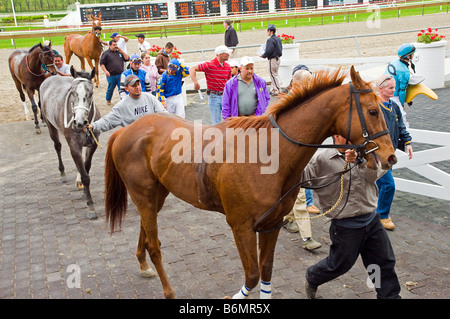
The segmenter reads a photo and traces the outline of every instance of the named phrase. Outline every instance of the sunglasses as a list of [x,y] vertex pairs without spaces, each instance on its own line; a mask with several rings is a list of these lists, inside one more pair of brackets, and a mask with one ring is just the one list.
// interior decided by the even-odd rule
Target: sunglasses
[[379,87],[381,87],[383,83],[389,80],[393,79],[393,76],[387,76],[379,85]]
[[176,65],[172,63],[168,64],[168,67],[171,69],[176,71],[177,69],[178,71],[179,66]]

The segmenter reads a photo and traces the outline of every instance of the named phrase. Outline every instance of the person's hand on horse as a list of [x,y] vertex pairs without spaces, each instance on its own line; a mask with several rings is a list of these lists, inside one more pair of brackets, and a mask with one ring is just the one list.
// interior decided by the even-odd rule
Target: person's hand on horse
[[356,151],[349,149],[348,148],[345,152],[345,156],[346,162],[353,163],[354,163],[357,157],[357,155]]

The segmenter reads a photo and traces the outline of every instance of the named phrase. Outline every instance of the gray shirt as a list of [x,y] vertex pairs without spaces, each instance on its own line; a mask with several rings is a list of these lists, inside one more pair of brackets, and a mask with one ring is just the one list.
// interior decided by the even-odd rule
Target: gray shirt
[[[344,187],[342,200],[336,208],[326,216],[333,218],[340,219],[364,215],[372,213],[376,210],[378,202],[378,190],[375,181],[387,172],[380,168],[373,170],[366,167],[366,161],[363,162],[344,175]],[[317,151],[306,167],[303,175],[302,180],[307,180],[333,173],[342,171],[345,164],[345,156],[336,149],[322,149]],[[339,197],[340,191],[340,183],[339,181],[324,188],[314,190],[319,198],[319,203],[323,211],[327,211],[335,204]],[[346,203],[350,174],[351,172],[351,179],[350,194]],[[344,205],[345,205],[341,213],[339,213]]]
[[59,71],[64,74],[69,74],[70,76],[70,66],[64,63],[63,64],[60,69],[55,65],[56,70]]
[[93,123],[94,131],[98,131],[102,132],[110,130],[120,125],[120,126],[124,127],[129,125],[139,118],[149,114],[152,114],[158,112],[167,112],[157,98],[150,93],[142,92],[140,98],[135,99],[128,95],[115,105],[108,114]]
[[248,84],[243,80],[240,75],[237,75],[238,83],[238,112],[240,116],[242,115],[247,116],[255,113],[258,101],[254,82],[252,77],[250,84]]

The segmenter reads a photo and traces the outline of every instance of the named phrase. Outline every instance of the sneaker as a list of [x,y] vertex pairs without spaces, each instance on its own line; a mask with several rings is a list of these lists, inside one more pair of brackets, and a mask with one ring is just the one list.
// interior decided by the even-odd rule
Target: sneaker
[[317,249],[321,247],[321,244],[313,239],[312,238],[308,238],[307,240],[302,242],[302,248],[303,248],[310,251]]
[[283,226],[287,231],[291,233],[295,233],[299,232],[299,228],[297,222],[295,221],[291,221],[293,222],[288,222],[287,224]]
[[390,217],[385,219],[380,219],[381,222],[383,226],[386,230],[393,230],[395,229],[395,225],[392,221]]
[[307,207],[306,210],[309,212],[307,213],[316,214],[320,213],[320,211],[314,204],[312,205]]
[[317,286],[311,285],[306,279],[305,284],[305,289],[306,295],[308,299],[316,299]]

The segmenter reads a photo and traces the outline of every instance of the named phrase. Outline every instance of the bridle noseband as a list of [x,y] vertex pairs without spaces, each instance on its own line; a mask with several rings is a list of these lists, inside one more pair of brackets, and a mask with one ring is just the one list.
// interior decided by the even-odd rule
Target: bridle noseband
[[[374,90],[370,89],[358,90],[350,81],[349,85],[350,89],[350,101],[349,114],[347,128],[346,144],[309,144],[300,142],[291,138],[281,129],[272,115],[269,115],[269,119],[273,126],[278,129],[282,136],[292,143],[301,146],[316,148],[334,148],[355,149],[358,151],[360,160],[365,154],[368,154],[378,149],[378,144],[373,140],[389,133],[389,130],[384,130],[373,135],[369,135],[360,100],[359,94],[372,92]],[[355,101],[355,105],[362,129],[362,134],[364,138],[363,144],[357,145],[348,144],[350,136],[353,102],[353,98]],[[373,148],[366,150],[366,144],[374,144]]]

